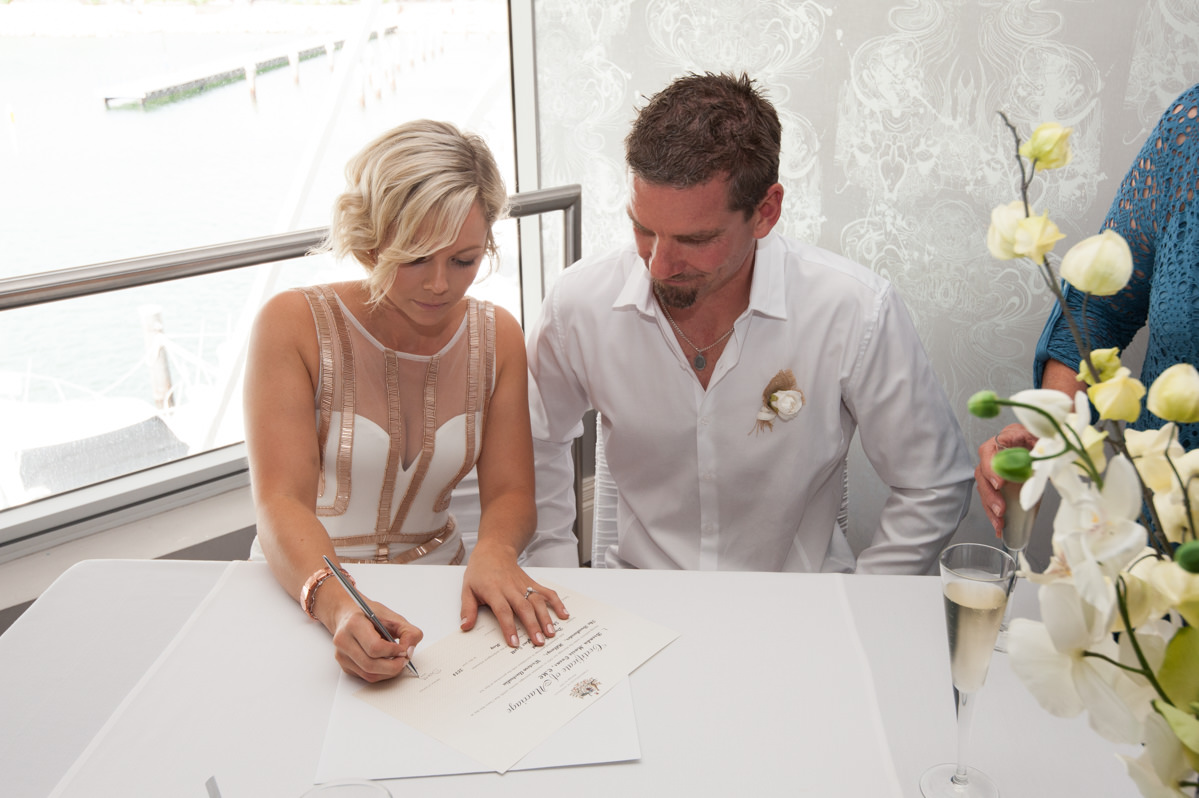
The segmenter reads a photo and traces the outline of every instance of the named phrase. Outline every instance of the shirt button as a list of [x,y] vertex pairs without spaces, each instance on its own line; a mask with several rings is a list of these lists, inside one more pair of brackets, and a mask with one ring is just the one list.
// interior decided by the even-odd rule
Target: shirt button
[[703,416],[699,418],[699,423],[704,426],[709,425],[711,420],[709,416]]

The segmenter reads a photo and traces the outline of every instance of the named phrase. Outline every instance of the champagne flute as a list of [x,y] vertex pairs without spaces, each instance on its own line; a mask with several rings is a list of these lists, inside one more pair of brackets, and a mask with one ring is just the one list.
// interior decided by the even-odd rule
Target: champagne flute
[[1010,555],[998,548],[976,543],[963,543],[947,547],[941,554],[939,560],[957,718],[958,751],[956,764],[943,764],[927,769],[919,781],[924,798],[996,798],[999,794],[993,782],[982,772],[966,765],[966,752],[976,694],[985,680],[992,652],[1015,576],[1016,564]]
[[[1005,510],[1002,540],[1005,549],[1018,564],[1020,554],[1029,542],[1040,502],[1026,511],[1021,505],[1019,496],[1024,483],[1005,481],[1000,489],[1005,503]],[[1012,603],[1008,601],[994,650],[1006,653],[1006,636],[1011,614]]]

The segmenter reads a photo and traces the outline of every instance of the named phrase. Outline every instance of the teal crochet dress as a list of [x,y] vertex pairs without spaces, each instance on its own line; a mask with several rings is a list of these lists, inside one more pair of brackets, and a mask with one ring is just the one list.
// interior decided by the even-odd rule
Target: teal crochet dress
[[[1147,388],[1163,370],[1180,361],[1199,366],[1199,142],[1199,85],[1195,85],[1171,103],[1123,179],[1103,226],[1121,234],[1129,242],[1134,262],[1133,276],[1126,288],[1111,297],[1090,297],[1085,304],[1092,349],[1116,346],[1123,350],[1142,326],[1149,325],[1147,350],[1140,378]],[[1055,304],[1037,347],[1033,379],[1039,388],[1045,363],[1050,357],[1076,369],[1081,358],[1059,306]],[[1180,426],[1180,441],[1188,450],[1199,445],[1199,423]],[[1066,302],[1076,318],[1082,318],[1083,294],[1064,284]],[[1129,425],[1135,429],[1158,428],[1164,422],[1144,409],[1137,421]]]

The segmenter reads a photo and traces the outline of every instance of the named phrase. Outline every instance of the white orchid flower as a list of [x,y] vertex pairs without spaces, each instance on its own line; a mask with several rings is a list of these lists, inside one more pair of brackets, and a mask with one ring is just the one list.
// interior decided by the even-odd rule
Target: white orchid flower
[[1177,785],[1190,771],[1181,743],[1163,718],[1155,712],[1146,718],[1144,729],[1144,749],[1141,755],[1135,759],[1126,755],[1120,755],[1126,766],[1128,774],[1144,798],[1189,798]]
[[1171,561],[1164,561],[1151,572],[1152,584],[1163,596],[1167,605],[1177,611],[1191,626],[1199,626],[1199,575],[1188,571]]
[[[1189,500],[1191,510],[1199,517],[1199,448],[1187,452],[1173,462],[1179,477],[1173,478],[1169,489],[1155,492],[1153,501],[1164,533],[1168,540],[1175,543],[1182,543],[1186,537],[1186,533],[1195,529],[1195,522],[1199,519],[1188,516],[1186,504]],[[1184,497],[1179,478],[1189,486],[1188,495]]]
[[[1174,561],[1158,558],[1154,549],[1147,547],[1134,560],[1133,564],[1125,571],[1126,603],[1131,625],[1138,633],[1138,639],[1143,631],[1162,636],[1168,641],[1173,625],[1163,622],[1159,625],[1150,619],[1160,618],[1168,613],[1181,597],[1168,590],[1168,581],[1172,575],[1166,572],[1174,569],[1181,570]],[[1155,673],[1161,661],[1156,662],[1149,658]],[[1136,663],[1122,659],[1125,664],[1136,665]],[[1122,624],[1116,627],[1117,631],[1123,628]]]
[[[1075,400],[1056,390],[1046,389],[1031,389],[1018,392],[1010,397],[1010,401],[1032,406],[1038,408],[1053,417],[1059,424],[1063,423],[1070,412],[1075,409]],[[1052,438],[1058,433],[1052,423],[1040,413],[1026,407],[1012,407],[1018,421],[1038,438]]]
[[1169,492],[1177,486],[1173,471],[1167,458],[1177,461],[1186,453],[1177,438],[1177,426],[1171,422],[1158,429],[1140,431],[1127,428],[1124,433],[1126,445],[1147,487],[1156,493]]
[[[1066,442],[1053,426],[1041,414],[1022,408],[1013,408],[1021,422],[1027,429],[1035,416],[1047,434],[1040,435],[1030,454],[1033,459],[1033,475],[1021,487],[1020,502],[1023,509],[1030,509],[1040,500],[1047,482],[1071,479],[1073,459],[1061,456],[1067,449]],[[1057,398],[1049,396],[1042,397],[1040,391],[1026,391],[1011,397],[1015,400],[1023,394],[1037,394],[1034,401],[1028,402],[1044,409],[1052,414],[1063,429],[1068,427],[1076,432],[1095,463],[1096,468],[1102,468],[1102,441],[1105,436],[1089,426],[1090,413],[1085,395],[1079,392],[1072,400],[1057,391],[1047,391],[1048,394],[1057,394]],[[1095,447],[1099,450],[1097,462],[1094,451]],[[1072,411],[1061,412],[1066,407],[1071,407]],[[1097,435],[1099,447],[1095,446]]]
[[1072,574],[1063,554],[1055,548],[1044,571],[1037,573],[1032,570],[1022,551],[1019,555],[1020,568],[1018,572],[1018,576],[1038,585],[1045,585],[1059,580],[1072,578]]
[[1108,465],[1102,490],[1096,491],[1092,485],[1080,479],[1056,478],[1054,484],[1062,498],[1054,524],[1053,545],[1064,554],[1083,599],[1101,610],[1115,605],[1115,594],[1112,585],[1117,576],[1144,548],[1148,532],[1136,521],[1141,509],[1140,485],[1134,466],[1122,455],[1117,455]]
[[1141,721],[1149,700],[1139,700],[1141,713],[1134,711],[1125,700],[1128,695],[1142,695],[1137,680],[1105,660],[1084,655],[1088,650],[1116,660],[1118,649],[1108,632],[1111,616],[1082,600],[1075,586],[1067,579],[1041,586],[1039,594],[1043,624],[1022,618],[1013,619],[1009,626],[1007,641],[1011,666],[1024,685],[1046,711],[1058,717],[1074,717],[1085,709],[1092,728],[1107,739],[1131,744],[1140,743]]

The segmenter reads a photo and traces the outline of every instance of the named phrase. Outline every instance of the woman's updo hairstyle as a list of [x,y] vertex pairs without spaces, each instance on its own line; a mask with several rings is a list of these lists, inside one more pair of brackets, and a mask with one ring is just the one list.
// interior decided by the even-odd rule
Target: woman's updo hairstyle
[[430,255],[452,244],[476,201],[484,213],[488,227],[486,251],[489,256],[497,255],[491,226],[507,212],[507,193],[491,152],[479,135],[465,134],[450,123],[419,119],[401,125],[376,138],[346,165],[347,188],[335,201],[329,237],[321,249],[342,258],[350,254],[367,269],[371,301],[378,304],[391,284],[397,267]]

